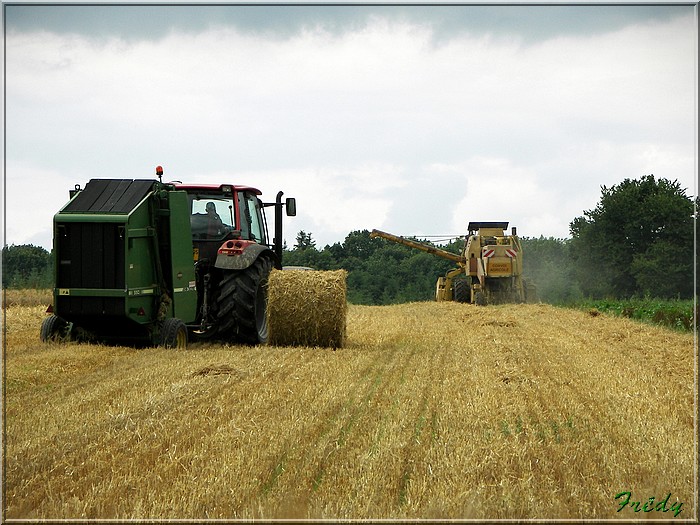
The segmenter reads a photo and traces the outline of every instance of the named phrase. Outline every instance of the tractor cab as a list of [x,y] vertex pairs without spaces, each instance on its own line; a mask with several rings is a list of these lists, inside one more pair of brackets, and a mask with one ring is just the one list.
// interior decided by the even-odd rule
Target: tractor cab
[[246,186],[226,185],[188,185],[175,183],[175,187],[187,193],[190,210],[194,261],[205,259],[215,261],[221,247],[228,241],[251,243],[273,247],[268,242],[267,224],[263,209],[264,205],[258,197],[261,193],[258,189]]
[[[263,292],[271,267],[282,269],[282,209],[286,208],[287,216],[296,215],[296,200],[290,197],[283,203],[281,199],[283,192],[278,192],[276,202],[264,203],[259,199],[260,190],[247,186],[225,184],[217,185],[199,185],[174,183],[175,189],[186,192],[192,237],[192,254],[198,298],[197,305],[197,317],[194,332],[200,339],[220,335],[222,331],[242,333],[240,314],[254,319],[243,339],[253,343],[264,341],[267,337],[263,313],[266,308],[266,298]],[[275,207],[274,238],[270,242],[265,207]],[[234,313],[232,317],[227,314],[232,303],[249,305],[238,309],[246,314]],[[253,297],[240,297],[246,287],[261,290]]]

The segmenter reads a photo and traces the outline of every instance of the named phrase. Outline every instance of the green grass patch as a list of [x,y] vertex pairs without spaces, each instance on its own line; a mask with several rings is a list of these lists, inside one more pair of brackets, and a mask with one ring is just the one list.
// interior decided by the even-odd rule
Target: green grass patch
[[[558,444],[563,443],[565,440],[578,437],[579,429],[574,427],[573,416],[569,416],[565,421],[561,421],[550,419],[543,421],[536,419],[531,419],[527,423],[521,416],[517,416],[514,422],[504,419],[500,421],[499,426],[501,435],[506,438],[516,437],[528,435],[536,437],[541,444],[550,441],[550,440]],[[487,442],[490,442],[492,432],[488,430],[485,434]]]
[[584,310],[596,310],[600,312],[629,318],[686,332],[692,332],[694,328],[693,300],[669,300],[645,298],[641,299],[613,300],[609,299],[579,301],[571,306]]

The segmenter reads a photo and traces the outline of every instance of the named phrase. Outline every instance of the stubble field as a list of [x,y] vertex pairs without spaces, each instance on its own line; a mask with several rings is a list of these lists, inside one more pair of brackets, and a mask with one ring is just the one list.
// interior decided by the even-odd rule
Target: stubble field
[[66,344],[42,344],[37,337],[46,306],[10,306],[6,311],[4,399],[4,518],[24,518],[345,519],[652,518],[697,519],[695,368],[693,336],[628,320],[541,305],[474,306],[450,303],[416,303],[386,307],[349,306],[346,347],[342,349],[193,345],[186,351]]

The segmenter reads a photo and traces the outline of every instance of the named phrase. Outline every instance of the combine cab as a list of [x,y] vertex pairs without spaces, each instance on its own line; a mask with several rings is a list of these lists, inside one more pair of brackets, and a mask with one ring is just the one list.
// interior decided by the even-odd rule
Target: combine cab
[[[70,201],[54,216],[55,289],[51,313],[41,326],[41,340],[69,339],[154,344],[184,348],[190,336],[254,344],[266,342],[268,335],[266,315],[267,304],[266,283],[272,267],[281,268],[283,207],[289,216],[296,213],[294,199],[281,200],[281,191],[274,203],[264,203],[259,199],[260,191],[249,186],[167,184],[154,180],[136,180],[92,179],[83,190],[78,186],[70,192]],[[275,207],[275,239],[269,243],[265,207]],[[162,168],[157,167],[157,175],[162,176]]]
[[522,279],[522,248],[514,227],[510,235],[505,234],[508,222],[469,222],[468,227],[469,232],[463,254],[457,255],[438,248],[376,230],[371,231],[370,237],[379,237],[445,258],[457,263],[457,267],[438,278],[435,297],[437,301],[451,300],[484,305],[491,303],[535,302],[535,288]]

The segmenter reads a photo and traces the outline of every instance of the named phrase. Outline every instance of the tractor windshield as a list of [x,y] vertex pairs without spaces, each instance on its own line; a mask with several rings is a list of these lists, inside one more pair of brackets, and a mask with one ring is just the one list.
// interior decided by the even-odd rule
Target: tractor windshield
[[239,206],[241,211],[242,233],[242,238],[252,240],[262,244],[266,243],[266,236],[264,219],[262,213],[262,206],[256,195],[246,192],[238,193]]
[[230,232],[235,229],[234,211],[232,198],[223,196],[211,195],[190,195],[191,207],[191,226],[193,239],[206,240],[218,240],[222,239]]

